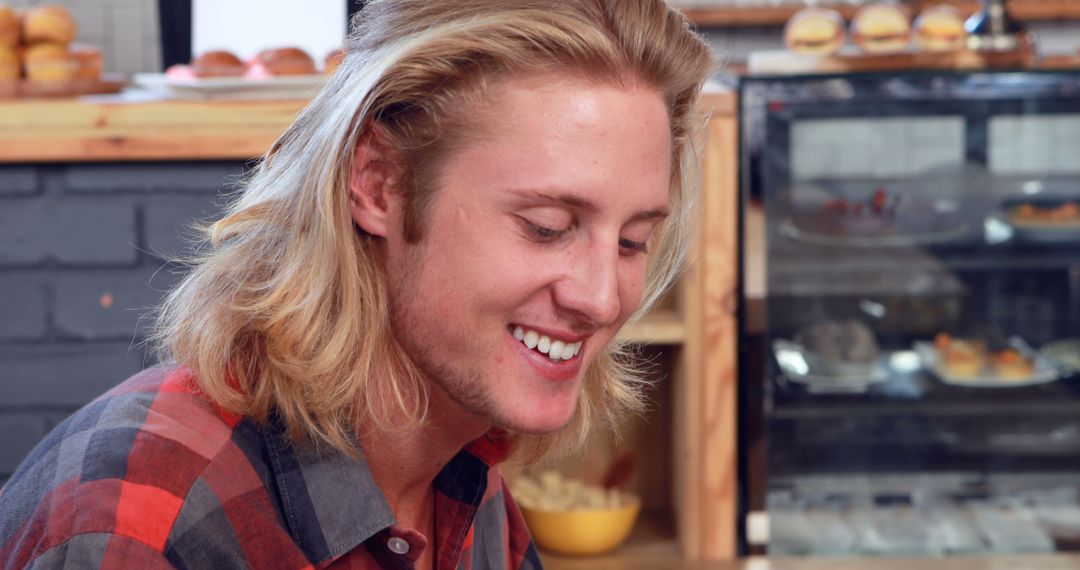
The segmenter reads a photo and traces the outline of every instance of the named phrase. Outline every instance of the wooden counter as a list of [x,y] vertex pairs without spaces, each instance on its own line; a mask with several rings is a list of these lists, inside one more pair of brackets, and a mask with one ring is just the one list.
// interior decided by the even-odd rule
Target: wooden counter
[[112,98],[0,101],[0,162],[65,162],[153,160],[219,160],[246,159],[261,156],[292,121],[307,101],[194,101],[162,100],[134,102],[118,97]]
[[680,562],[648,556],[635,558],[613,557],[580,558],[574,559],[542,555],[542,559],[547,570],[687,570],[910,570],[916,568],[920,570],[1080,570],[1080,555],[1010,555],[979,557],[913,558],[880,559],[876,558],[777,558],[753,557],[727,562],[686,561]]

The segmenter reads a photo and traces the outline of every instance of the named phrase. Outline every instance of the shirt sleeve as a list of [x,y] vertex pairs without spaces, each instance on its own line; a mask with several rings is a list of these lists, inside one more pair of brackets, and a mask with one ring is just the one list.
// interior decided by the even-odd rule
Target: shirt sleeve
[[132,538],[110,533],[88,533],[74,536],[68,540],[45,551],[31,560],[25,568],[35,570],[48,570],[62,568],[112,569],[138,568],[144,570],[170,569],[175,567],[167,560],[163,554],[152,547]]

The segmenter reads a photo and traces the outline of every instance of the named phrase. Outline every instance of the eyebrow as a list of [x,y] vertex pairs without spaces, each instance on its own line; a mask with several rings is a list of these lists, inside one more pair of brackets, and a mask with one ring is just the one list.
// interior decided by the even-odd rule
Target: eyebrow
[[[580,196],[568,193],[562,193],[554,194],[547,191],[530,189],[525,189],[515,191],[519,194],[536,200],[559,203],[591,212],[596,212],[600,208],[595,204]],[[655,209],[635,212],[626,223],[667,218],[670,214],[670,210],[666,208]]]

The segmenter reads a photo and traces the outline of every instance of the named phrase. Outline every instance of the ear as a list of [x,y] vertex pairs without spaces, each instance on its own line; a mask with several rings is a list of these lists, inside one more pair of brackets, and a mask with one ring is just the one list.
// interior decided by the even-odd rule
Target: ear
[[403,178],[401,163],[398,151],[390,145],[382,129],[377,124],[364,129],[357,143],[350,175],[349,190],[350,210],[354,222],[367,233],[384,238],[401,216],[397,210],[400,203],[400,184]]

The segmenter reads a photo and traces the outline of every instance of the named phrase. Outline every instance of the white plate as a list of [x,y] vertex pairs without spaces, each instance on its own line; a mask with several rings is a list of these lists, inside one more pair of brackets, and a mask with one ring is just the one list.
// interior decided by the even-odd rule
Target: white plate
[[1043,224],[1028,222],[1010,221],[1018,238],[1026,241],[1042,243],[1072,243],[1080,241],[1080,224]]
[[840,366],[833,365],[824,370],[814,364],[820,361],[799,344],[778,338],[773,344],[774,355],[784,376],[793,382],[805,385],[808,391],[816,393],[863,393],[871,385],[888,381],[888,372],[880,362],[870,363],[844,363]]
[[1057,363],[1068,370],[1076,372],[1080,370],[1080,338],[1069,338],[1055,341],[1048,343],[1040,348],[1039,353],[1044,358]]
[[919,355],[925,367],[943,382],[950,385],[966,387],[991,388],[1013,388],[1043,384],[1055,381],[1059,378],[1058,371],[1054,363],[1042,357],[1035,358],[1032,374],[1025,378],[1017,379],[988,374],[975,376],[962,376],[951,374],[944,369],[941,365],[938,351],[932,342],[916,342],[914,346],[915,350]]
[[246,79],[238,77],[225,77],[182,79],[169,78],[164,74],[143,73],[134,75],[133,82],[137,85],[150,89],[167,91],[179,96],[203,98],[250,98],[305,99],[313,97],[325,84],[327,76],[322,74],[273,77],[262,79]]
[[963,224],[937,231],[916,234],[896,235],[892,234],[872,235],[830,235],[814,233],[801,229],[792,220],[784,220],[779,227],[780,233],[786,237],[805,243],[813,245],[852,247],[903,247],[934,244],[944,242],[952,241],[962,237],[969,231],[969,225]]

